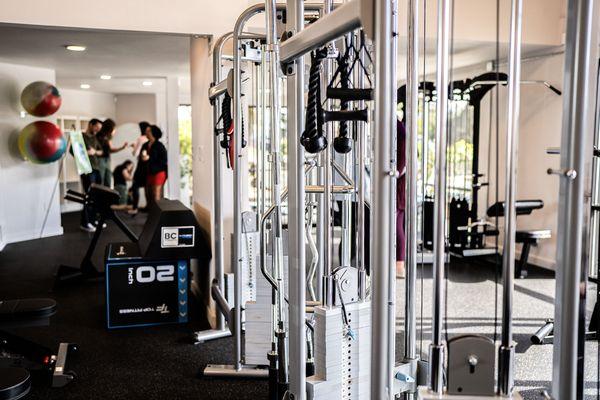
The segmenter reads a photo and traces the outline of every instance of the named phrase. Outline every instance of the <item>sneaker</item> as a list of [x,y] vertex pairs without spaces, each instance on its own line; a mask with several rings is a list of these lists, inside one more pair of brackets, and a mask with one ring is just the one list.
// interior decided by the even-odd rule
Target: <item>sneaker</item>
[[[103,223],[102,226],[103,229],[107,227],[107,224],[105,223]],[[97,227],[99,223],[99,221],[95,221],[95,227]]]
[[89,232],[91,233],[96,231],[96,230],[95,226],[90,223],[89,223],[85,225],[80,225],[80,229],[84,231]]

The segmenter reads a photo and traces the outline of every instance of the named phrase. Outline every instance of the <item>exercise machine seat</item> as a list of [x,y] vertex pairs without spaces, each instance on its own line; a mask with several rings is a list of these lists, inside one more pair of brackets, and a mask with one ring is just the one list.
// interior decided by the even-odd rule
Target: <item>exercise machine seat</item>
[[32,298],[30,299],[22,299],[0,300],[0,326],[8,323],[13,324],[25,321],[40,319],[46,319],[56,314],[57,304],[53,299],[45,298]]
[[31,377],[29,372],[25,368],[8,367],[0,368],[0,400],[15,400],[20,399],[27,395],[31,388]]
[[516,235],[515,240],[517,243],[536,242],[542,239],[547,239],[551,238],[551,230],[545,229],[541,230],[516,231]]
[[[530,200],[516,200],[515,205],[516,215],[530,215],[534,210],[543,208],[544,204],[543,200],[537,199]],[[504,201],[498,202],[489,207],[487,211],[487,217],[493,217],[497,216],[501,217],[505,215]]]
[[521,255],[516,264],[515,273],[516,277],[521,278],[526,278],[528,275],[527,262],[531,246],[535,246],[542,240],[551,238],[551,230],[543,229],[539,230],[518,230],[515,234],[515,243],[522,243]]
[[[551,231],[547,229],[538,229],[536,230],[517,230],[515,234],[515,242],[522,244],[521,256],[516,264],[515,273],[516,277],[520,278],[524,278],[528,276],[527,261],[531,247],[536,245],[542,240],[551,238]],[[533,211],[544,207],[543,201],[539,199],[532,199],[528,200],[517,200],[515,203],[516,216],[525,215],[530,215]],[[497,202],[488,208],[487,213],[487,217],[503,217],[505,214],[505,202]]]

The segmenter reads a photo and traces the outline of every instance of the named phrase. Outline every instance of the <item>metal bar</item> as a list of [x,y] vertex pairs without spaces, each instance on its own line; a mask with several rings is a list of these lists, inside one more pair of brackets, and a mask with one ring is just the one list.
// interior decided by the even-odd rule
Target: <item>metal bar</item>
[[211,101],[227,92],[228,86],[228,79],[226,78],[215,85],[210,87],[208,92],[209,98]]
[[[354,185],[354,181],[350,175],[344,170],[344,167],[339,164],[336,160],[332,160],[331,165],[334,169],[340,176],[348,185]],[[360,124],[361,127],[364,124]]]
[[256,100],[258,104],[257,109],[258,136],[257,161],[258,193],[258,206],[257,208],[259,215],[263,215],[266,207],[265,203],[266,199],[265,174],[266,164],[266,139],[265,135],[266,129],[266,94],[267,90],[265,66],[266,66],[266,46],[261,44],[261,67],[259,71],[260,76],[258,80],[259,82],[258,86],[259,94]]
[[393,134],[392,118],[395,107],[390,88],[395,87],[396,83],[392,81],[392,72],[396,67],[392,62],[392,3],[386,0],[374,0],[375,29],[374,40],[376,48],[374,61],[375,79],[375,105],[374,132],[374,156],[372,198],[373,214],[372,243],[373,243],[371,268],[372,286],[372,328],[371,351],[371,399],[387,399],[391,394],[392,388],[387,386],[391,367],[389,363],[388,348],[389,325],[395,322],[389,320],[387,304],[390,280],[390,270],[394,265],[390,258],[392,245],[389,235],[389,225],[393,218],[390,201],[390,195],[397,173],[389,161],[390,148]]
[[233,248],[234,296],[234,350],[233,366],[236,371],[242,371],[242,342],[241,319],[242,297],[242,209],[241,201],[242,187],[241,167],[242,155],[241,126],[242,122],[241,95],[241,85],[240,51],[236,33],[234,30],[233,41],[233,50],[234,58],[233,62],[234,80],[234,104],[233,109],[234,131],[233,131],[235,158],[235,165],[233,173],[234,223],[234,230],[233,234],[234,244]]
[[281,63],[288,63],[303,55],[328,43],[353,30],[361,27],[361,15],[362,7],[361,0],[353,0],[338,7],[332,12],[324,16],[310,25],[301,32],[295,33],[282,44],[280,50]]
[[514,385],[514,351],[512,321],[513,293],[514,289],[514,273],[516,218],[515,204],[516,200],[516,177],[517,151],[519,132],[520,93],[521,55],[522,0],[512,0],[511,11],[509,61],[507,126],[506,141],[505,210],[505,230],[502,261],[503,283],[502,323],[501,344],[499,351],[498,378],[498,393],[504,396],[509,396],[512,392]]
[[[600,145],[600,88],[597,80],[596,87],[596,100],[595,119],[593,141],[594,148],[591,173],[591,204],[596,205],[600,204],[600,161],[596,150]],[[589,278],[598,278],[599,258],[600,222],[600,216],[598,212],[592,208],[590,223],[589,248]],[[600,71],[600,65],[596,75],[596,80]]]
[[[365,204],[365,168],[366,148],[365,143],[367,139],[366,134],[366,124],[360,123],[357,124],[356,147],[358,161],[357,166],[358,170],[355,177],[356,183],[356,228],[356,259],[358,271],[358,295],[359,301],[364,301],[367,297],[367,279],[365,259]],[[365,71],[361,68],[357,68],[357,87],[361,89],[365,87],[365,80],[366,76]],[[366,49],[362,47],[359,56],[363,61],[366,60]],[[358,109],[365,109],[365,101],[358,101]]]
[[[229,320],[231,313],[231,309],[227,301],[224,297],[217,284],[213,283],[211,287],[211,293],[212,297],[215,301],[217,307],[220,312],[228,323],[232,323]],[[231,329],[231,324],[230,327]]]
[[231,336],[231,332],[227,329],[219,329],[221,330],[214,329],[209,330],[201,331],[194,333],[194,344],[200,344],[208,341],[222,338]]
[[243,34],[243,28],[248,20],[265,9],[264,4],[257,4],[246,9],[237,20],[233,32],[233,104],[233,116],[234,130],[233,134],[235,150],[235,166],[233,174],[234,220],[233,266],[234,278],[234,361],[233,367],[237,371],[242,371],[242,332],[241,327],[242,287],[242,207],[241,203],[242,185],[242,168],[240,168],[242,160],[242,141],[241,135],[242,121],[241,90],[242,86],[241,75],[241,58],[239,42],[239,36]]
[[561,168],[574,170],[579,173],[570,177],[561,174],[560,186],[557,251],[555,319],[555,339],[553,359],[553,371],[552,394],[555,399],[568,399],[583,398],[582,387],[584,374],[579,371],[579,362],[583,361],[583,350],[585,334],[585,326],[580,322],[585,316],[586,275],[583,249],[585,201],[584,194],[586,183],[586,162],[592,153],[589,137],[592,128],[593,108],[589,106],[589,100],[592,96],[591,89],[595,87],[594,69],[591,64],[597,60],[597,29],[594,25],[597,20],[595,1],[583,0],[572,0],[568,2],[564,83],[563,119],[561,147]]
[[[350,196],[345,196],[340,203],[342,204],[341,211],[341,257],[340,262],[341,266],[350,266],[351,260],[351,234],[350,230],[351,226],[351,216],[352,212],[351,207],[351,200]],[[350,177],[353,157],[355,153],[353,148],[349,153],[341,155],[343,162],[342,170],[347,177]],[[354,41],[353,32],[348,35],[351,37],[350,41]],[[348,128],[351,129],[358,124],[349,124]],[[352,132],[349,132],[350,137],[353,137]]]
[[[398,30],[398,0],[391,0],[391,46],[389,58],[390,72],[390,84],[388,88],[390,101],[387,105],[390,109],[388,124],[392,128],[391,145],[388,150],[390,166],[395,178],[390,186],[389,197],[390,213],[392,217],[389,221],[397,221],[397,184],[399,176],[398,169],[398,147],[396,107],[397,87],[397,58],[398,50],[397,46]],[[387,386],[388,400],[395,400],[394,387],[394,368],[396,364],[396,285],[396,237],[397,233],[396,224],[393,222],[388,224],[389,236],[389,243],[388,287],[387,292],[388,297],[387,308],[388,313],[387,326],[388,331],[387,336],[387,350],[388,358],[385,372]]]
[[[243,37],[239,37],[239,40],[255,40],[264,39],[264,35],[244,35]],[[241,57],[241,61],[246,62],[256,63],[258,60],[257,58],[245,57]],[[231,55],[225,55],[221,57],[224,60],[233,61],[233,56]]]
[[[350,266],[351,262],[351,234],[350,230],[351,224],[351,200],[350,196],[345,196],[341,200],[341,220],[340,229],[341,227],[340,250],[340,266]],[[338,155],[341,159],[341,171],[349,177],[352,175],[353,156],[355,153],[354,148],[353,148],[347,153]],[[355,32],[349,32],[345,35],[346,39],[345,42],[356,47],[356,39]],[[354,138],[353,131],[357,123],[352,123],[347,126],[349,136]],[[353,76],[349,76],[348,79],[353,79]],[[325,121],[329,120],[326,116]],[[335,164],[335,157],[333,161]],[[354,177],[350,178],[354,180]]]
[[276,303],[277,319],[276,336],[280,339],[277,343],[284,344],[277,347],[278,361],[278,379],[280,384],[288,381],[287,349],[284,342],[287,336],[284,310],[285,302],[282,219],[281,204],[281,158],[280,154],[281,142],[279,92],[278,71],[279,67],[278,56],[279,58],[276,27],[276,5],[275,0],[269,0],[265,2],[266,42],[269,89],[268,101],[270,106],[270,149],[272,164],[271,174],[273,183],[271,191],[272,199],[272,204],[274,208],[272,223],[273,255],[273,271],[275,280],[277,284]]
[[429,350],[430,354],[429,389],[436,394],[442,394],[443,388],[443,365],[445,345],[442,341],[442,320],[444,312],[444,287],[445,243],[447,198],[446,197],[446,153],[448,110],[449,56],[451,0],[438,0],[436,80],[437,93],[436,108],[435,164],[435,177],[434,230],[433,247],[434,251],[433,276],[432,342]]
[[208,377],[237,378],[243,379],[246,378],[260,378],[264,379],[268,378],[268,369],[264,368],[250,367],[244,365],[237,369],[230,365],[208,364],[203,372],[203,376]]
[[406,108],[406,235],[406,263],[405,267],[406,273],[405,283],[406,287],[405,316],[405,347],[404,356],[405,360],[413,360],[418,358],[416,347],[416,286],[417,264],[417,216],[417,189],[418,155],[417,151],[418,127],[419,45],[419,39],[418,35],[419,29],[419,0],[408,0],[407,19],[408,32],[407,43],[407,84],[406,91],[407,95]]
[[[317,241],[318,252],[320,256],[318,261],[316,274],[317,278],[317,299],[324,304],[328,304],[327,288],[331,283],[328,279],[330,269],[329,265],[331,257],[330,241],[331,213],[330,193],[328,192],[327,185],[330,184],[329,171],[330,165],[328,159],[329,150],[322,151],[317,159],[319,163],[319,167],[317,179],[317,183],[324,186],[326,188],[322,196],[317,196],[318,208]],[[327,85],[332,73],[332,64],[329,58],[323,64],[322,80],[324,85]],[[333,9],[333,0],[323,0],[323,15],[331,13]],[[330,138],[331,124],[325,124],[325,134],[329,144]],[[330,108],[330,101],[326,101],[327,108]],[[332,46],[331,42],[328,46]]]
[[[333,193],[341,193],[352,194],[354,191],[354,186],[348,185],[331,185],[330,192]],[[305,185],[305,193],[325,193],[326,189],[325,187],[318,185]]]
[[[213,174],[214,180],[213,184],[214,192],[213,196],[214,218],[214,232],[215,236],[214,241],[215,279],[217,280],[219,289],[222,294],[225,290],[224,283],[224,247],[222,199],[223,195],[223,185],[221,149],[218,136],[214,134],[213,149]],[[225,43],[233,36],[233,32],[229,32],[220,37],[215,43],[213,51],[213,80],[216,82],[221,81],[222,77],[221,57]],[[225,330],[225,323],[224,316],[217,312],[216,321],[216,330]],[[220,118],[220,102],[216,101],[213,107],[213,118],[214,124]]]
[[[303,148],[299,143],[298,137],[303,127],[304,103],[304,58],[298,57],[291,66],[293,72],[287,76],[287,101],[288,117],[287,121],[288,169],[288,209],[289,249],[288,253],[289,267],[289,327],[290,333],[289,344],[289,388],[290,398],[297,400],[306,400],[306,331],[305,326],[306,312],[305,308],[306,294],[305,235],[304,219],[305,205],[305,196],[304,187],[305,181],[304,166],[304,153]],[[304,2],[300,0],[287,0],[287,31],[293,35],[299,34],[304,27]]]
[[[332,271],[333,267],[332,263],[333,259],[333,231],[332,208],[332,192],[331,188],[333,183],[332,167],[335,168],[332,158],[332,146],[328,146],[322,153],[322,167],[324,171],[324,193],[323,197],[324,207],[324,242],[325,252],[323,253],[324,265],[322,280],[322,301],[324,306],[329,307],[334,306],[334,284]],[[333,62],[329,58],[324,61],[322,79],[323,85],[327,86],[333,73]],[[331,124],[325,124],[325,135],[329,144],[333,144],[333,128]],[[325,0],[324,5],[324,18],[332,13],[333,0]],[[331,108],[331,101],[327,99],[326,104],[327,108]]]

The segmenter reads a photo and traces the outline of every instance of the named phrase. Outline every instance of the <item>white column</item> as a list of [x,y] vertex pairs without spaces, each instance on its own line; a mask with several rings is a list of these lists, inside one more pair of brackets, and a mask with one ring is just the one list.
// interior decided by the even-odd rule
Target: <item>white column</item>
[[180,149],[179,142],[178,119],[179,93],[178,78],[175,76],[168,76],[166,79],[166,119],[167,147],[169,164],[169,176],[167,183],[168,197],[171,199],[180,199]]
[[[202,227],[209,226],[211,241],[211,249],[214,254],[214,215],[213,192],[214,185],[213,180],[213,127],[212,108],[208,99],[208,89],[212,80],[212,63],[210,51],[210,39],[206,37],[195,37],[190,38],[190,64],[192,119],[192,207]],[[213,327],[216,323],[214,305],[211,300],[208,312],[209,321]],[[214,275],[214,265],[211,261],[210,272],[206,286],[202,288],[207,294]],[[230,240],[227,240],[224,247],[226,268],[229,269]],[[232,221],[231,206],[224,208],[230,226]],[[224,234],[225,238],[229,238],[229,234]],[[226,231],[231,233],[231,227]],[[228,174],[230,179],[232,174]],[[210,296],[206,296],[208,301]]]

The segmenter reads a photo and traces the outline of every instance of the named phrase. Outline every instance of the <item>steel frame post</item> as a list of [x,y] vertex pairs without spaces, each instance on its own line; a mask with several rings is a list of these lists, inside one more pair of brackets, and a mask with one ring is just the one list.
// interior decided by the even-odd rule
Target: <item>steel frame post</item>
[[561,150],[560,189],[557,248],[555,319],[555,337],[554,341],[552,396],[557,399],[569,399],[582,398],[583,383],[584,375],[581,370],[585,337],[585,300],[587,280],[583,248],[585,204],[584,193],[587,179],[585,167],[592,154],[590,136],[593,129],[593,107],[589,106],[596,78],[596,71],[593,65],[597,60],[598,37],[597,32],[598,11],[596,1],[592,0],[569,0],[568,5],[563,94],[564,98]]

